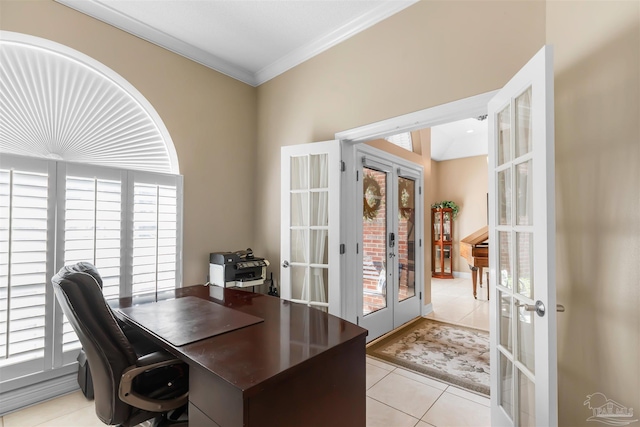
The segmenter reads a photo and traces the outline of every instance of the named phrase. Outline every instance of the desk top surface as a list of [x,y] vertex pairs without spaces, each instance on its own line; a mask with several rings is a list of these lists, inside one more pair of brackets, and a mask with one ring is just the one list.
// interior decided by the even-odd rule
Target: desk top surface
[[[142,330],[152,339],[189,364],[196,364],[216,375],[246,393],[297,365],[347,342],[365,335],[366,330],[349,322],[316,309],[266,295],[228,288],[218,288],[216,298],[210,297],[209,287],[197,285],[169,291],[177,298],[190,296],[205,299],[232,309],[264,319],[262,322],[181,346],[173,346]],[[124,298],[110,302],[117,316],[127,323],[132,323],[118,310],[146,301],[140,300],[132,303],[132,298]]]

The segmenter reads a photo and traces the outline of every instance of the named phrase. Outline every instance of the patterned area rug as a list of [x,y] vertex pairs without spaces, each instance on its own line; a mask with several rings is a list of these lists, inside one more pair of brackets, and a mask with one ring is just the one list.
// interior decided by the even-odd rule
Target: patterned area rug
[[489,333],[481,330],[445,323],[430,319],[422,318],[412,323],[367,347],[367,354],[459,387],[489,396],[490,391],[489,362]]

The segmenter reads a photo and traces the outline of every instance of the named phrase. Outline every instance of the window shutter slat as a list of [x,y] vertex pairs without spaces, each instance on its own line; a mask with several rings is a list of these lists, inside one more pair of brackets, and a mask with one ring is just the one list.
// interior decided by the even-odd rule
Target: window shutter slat
[[47,173],[16,169],[1,169],[0,175],[0,262],[0,365],[44,357],[46,309],[47,243],[49,177]]
[[176,259],[177,229],[177,206],[178,202],[176,186],[135,182],[133,188],[133,219],[132,292],[134,296],[146,293],[163,291],[175,288],[177,264]]
[[[121,218],[122,200],[121,189],[122,183],[116,180],[98,178],[94,176],[80,176],[80,174],[68,174],[65,178],[65,238],[64,261],[66,266],[80,262],[89,262],[97,267],[103,278],[106,271],[111,275],[108,282],[103,280],[103,294],[108,298],[118,297],[120,292],[121,225]],[[80,346],[79,342],[65,317],[63,323],[63,352],[69,351]]]

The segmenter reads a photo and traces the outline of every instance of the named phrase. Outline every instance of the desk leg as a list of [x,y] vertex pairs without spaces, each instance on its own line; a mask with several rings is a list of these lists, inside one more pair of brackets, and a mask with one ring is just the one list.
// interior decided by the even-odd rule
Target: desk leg
[[472,272],[473,293],[474,298],[477,299],[477,281],[478,271],[478,267],[475,267],[469,266]]

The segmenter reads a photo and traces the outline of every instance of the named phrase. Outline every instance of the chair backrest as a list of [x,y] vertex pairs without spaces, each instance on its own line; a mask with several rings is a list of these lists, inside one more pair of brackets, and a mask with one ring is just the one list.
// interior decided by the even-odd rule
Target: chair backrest
[[106,424],[123,424],[130,416],[132,408],[117,397],[121,375],[124,369],[135,364],[137,358],[133,348],[118,324],[102,293],[102,281],[95,267],[89,263],[80,263],[64,267],[51,279],[56,297],[63,311],[76,333],[85,351],[93,380],[96,414]]

